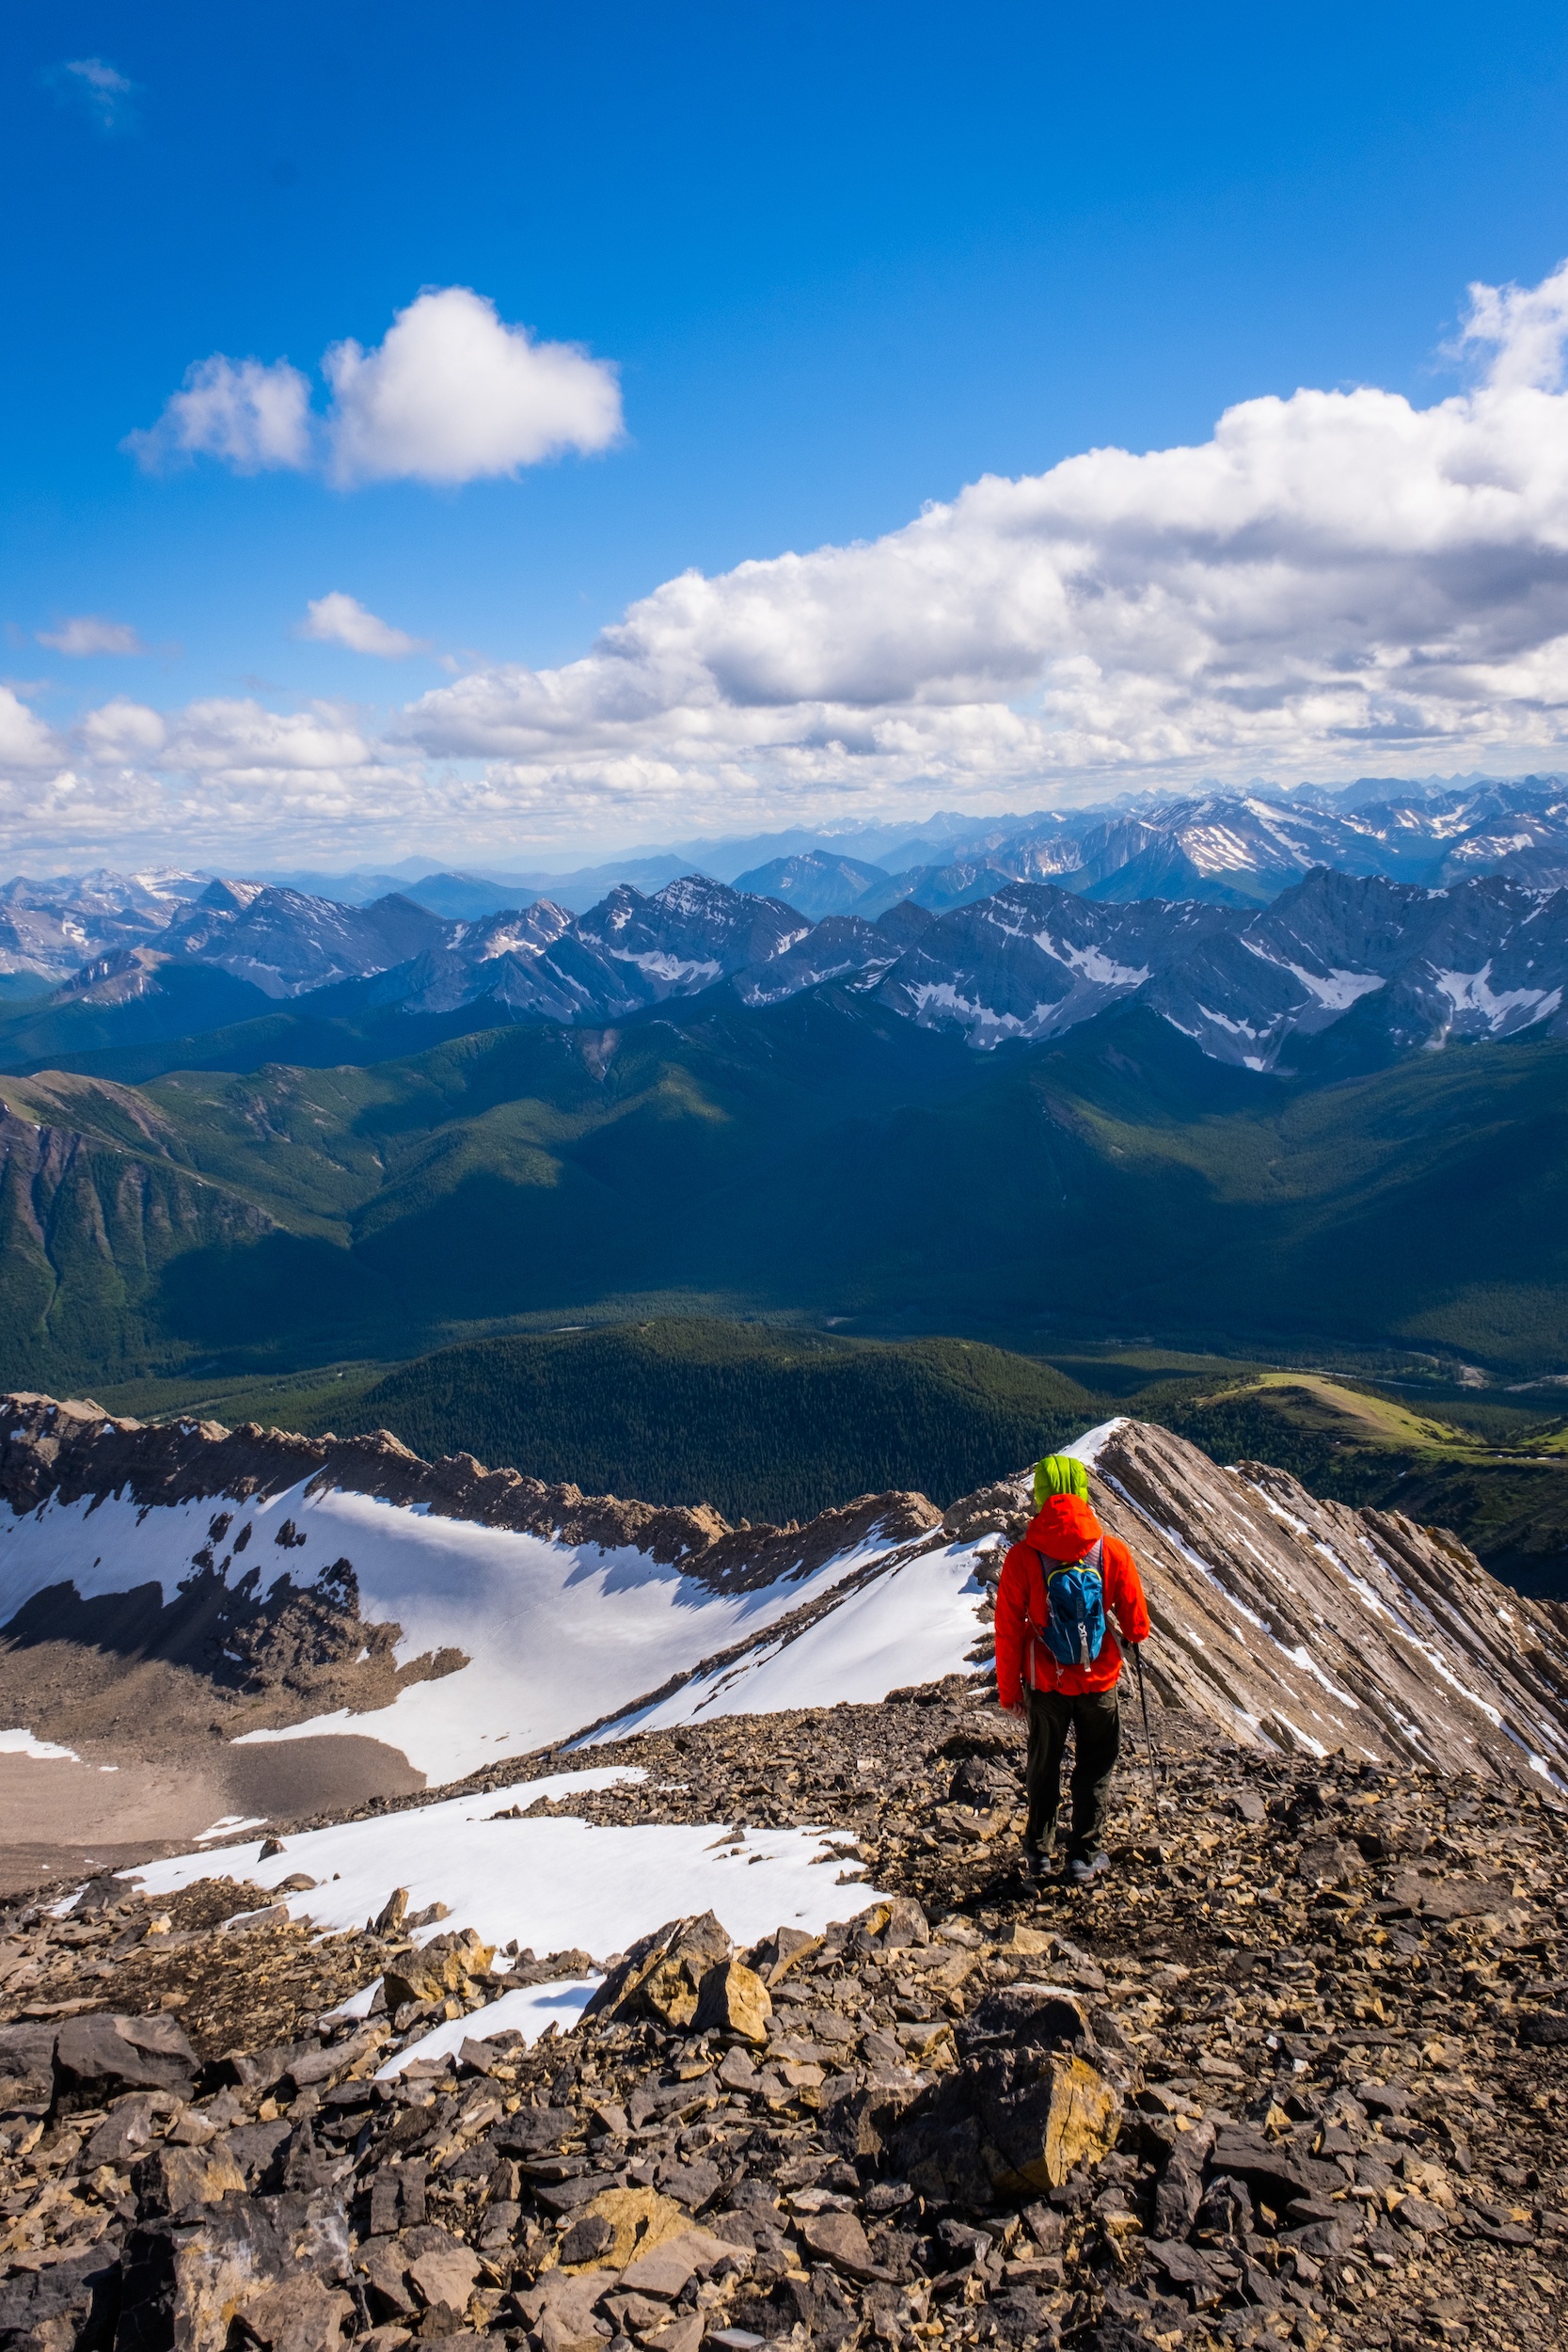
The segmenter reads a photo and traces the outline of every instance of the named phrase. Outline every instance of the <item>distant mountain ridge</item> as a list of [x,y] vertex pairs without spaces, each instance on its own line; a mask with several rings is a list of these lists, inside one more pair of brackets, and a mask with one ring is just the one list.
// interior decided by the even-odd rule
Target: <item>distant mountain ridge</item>
[[[1180,799],[1164,794],[1116,805],[983,818],[941,815],[923,824],[832,835],[799,834],[628,855],[573,874],[420,871],[417,859],[393,871],[273,875],[263,885],[287,898],[360,909],[395,898],[445,921],[475,921],[545,898],[580,916],[624,883],[648,896],[690,872],[754,895],[780,898],[813,923],[832,914],[874,919],[905,898],[939,913],[986,896],[1012,882],[1054,881],[1081,896],[1120,903],[1154,897],[1260,907],[1317,866],[1440,888],[1491,871],[1544,891],[1568,884],[1568,779],[1549,774],[1514,781],[1479,780],[1444,790],[1366,778],[1341,791],[1211,793]],[[168,867],[121,875],[102,868],[84,876],[18,877],[0,887],[0,983],[22,977],[54,983],[114,948],[152,944],[214,885],[256,895],[263,883]]]
[[[832,981],[867,993],[898,1019],[956,1033],[976,1050],[1055,1037],[1129,998],[1144,1004],[1214,1058],[1259,1071],[1333,1073],[1371,1068],[1455,1041],[1568,1034],[1568,887],[1545,895],[1495,874],[1440,890],[1317,867],[1260,911],[1189,899],[1101,900],[1049,882],[1016,882],[941,914],[905,898],[876,920],[831,914],[813,924],[784,902],[689,875],[647,898],[625,884],[579,917],[547,900],[471,922],[446,921],[394,895],[356,910],[275,887],[216,882],[166,927],[157,945],[119,948],[85,966],[47,998],[0,1020],[0,1068],[81,1067],[103,1075],[148,1076],[151,1068],[106,1065],[115,1049],[168,1045],[165,1068],[203,1064],[198,1040],[226,1027],[220,1067],[276,1059],[380,1060],[464,1031],[529,1021],[598,1028],[721,986],[748,1009],[767,1008]],[[320,1045],[301,1045],[301,1021],[322,1028]]]

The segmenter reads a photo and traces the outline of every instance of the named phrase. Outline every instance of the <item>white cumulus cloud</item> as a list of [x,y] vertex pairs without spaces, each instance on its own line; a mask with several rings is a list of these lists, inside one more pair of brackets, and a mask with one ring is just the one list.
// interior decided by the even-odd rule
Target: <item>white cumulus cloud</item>
[[0,775],[8,771],[33,771],[55,762],[60,755],[53,732],[10,688],[0,685]]
[[285,359],[268,365],[251,358],[237,362],[219,353],[191,367],[181,390],[171,396],[153,427],[130,433],[123,444],[148,471],[162,471],[198,455],[212,455],[240,473],[269,469],[306,469],[312,460],[310,389],[308,379]]
[[569,450],[590,454],[610,446],[623,432],[617,369],[571,343],[535,341],[526,327],[504,324],[492,302],[465,287],[427,290],[397,315],[381,344],[368,351],[351,338],[330,347],[321,363],[334,398],[324,417],[312,412],[309,381],[288,361],[231,360],[221,353],[193,366],[153,427],[130,433],[124,444],[148,470],[158,471],[201,453],[239,470],[309,469],[320,458],[340,487],[399,478],[452,486],[483,478],[509,475]]
[[579,661],[553,670],[493,667],[421,697],[405,723],[428,753],[500,762],[525,795],[532,779],[600,778],[626,760],[717,777],[726,766],[769,779],[781,801],[830,786],[893,788],[915,780],[955,789],[1096,772],[1117,777],[1357,769],[1406,754],[1553,751],[1568,724],[1568,396],[1554,389],[1568,325],[1568,264],[1536,290],[1474,288],[1466,341],[1491,353],[1481,381],[1427,409],[1374,388],[1256,399],[1227,411],[1208,442],[1140,454],[1100,448],[1022,481],[987,477],[880,540],[746,564],[719,578],[684,574],[640,601]]
[[150,707],[119,697],[87,715],[81,730],[85,747],[92,759],[108,764],[143,762],[159,756],[167,742],[167,727],[163,716]]
[[586,454],[608,447],[622,432],[622,411],[616,371],[572,343],[534,342],[525,327],[505,326],[492,302],[461,286],[424,292],[396,318],[380,347],[367,353],[352,339],[333,347],[323,363],[336,399],[329,425],[335,477],[343,482],[404,478],[448,485],[512,472],[572,448]]
[[1024,479],[984,478],[884,537],[673,578],[638,601],[577,660],[550,669],[492,664],[420,696],[388,722],[329,705],[280,715],[256,702],[208,701],[169,716],[161,744],[136,704],[111,704],[79,731],[80,762],[45,787],[38,772],[64,755],[48,729],[12,693],[0,707],[14,787],[0,796],[0,839],[106,839],[140,806],[147,834],[174,823],[191,839],[362,848],[369,837],[502,849],[599,822],[693,829],[931,805],[1024,806],[1132,786],[1559,765],[1568,758],[1568,263],[1533,289],[1474,287],[1460,349],[1476,364],[1473,381],[1426,407],[1373,387],[1250,400],[1227,411],[1204,442],[1146,453],[1097,448]]
[[38,643],[72,658],[99,655],[135,656],[149,652],[134,626],[99,615],[79,615],[67,618],[55,631],[38,631]]
[[339,644],[358,653],[396,660],[428,649],[428,641],[419,640],[385,622],[346,593],[333,592],[308,604],[306,620],[298,626],[297,635],[317,642]]

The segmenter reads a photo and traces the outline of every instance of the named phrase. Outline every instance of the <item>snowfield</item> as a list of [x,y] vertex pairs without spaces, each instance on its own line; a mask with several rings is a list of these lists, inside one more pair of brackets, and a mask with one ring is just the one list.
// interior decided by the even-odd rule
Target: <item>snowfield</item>
[[[455,1672],[405,1688],[388,1707],[356,1714],[341,1708],[293,1725],[245,1734],[251,1743],[345,1732],[386,1741],[437,1785],[460,1778],[506,1754],[525,1755],[592,1724],[816,1597],[900,1546],[873,1537],[803,1574],[747,1591],[718,1595],[674,1565],[630,1548],[609,1550],[434,1514],[364,1494],[301,1482],[282,1494],[232,1505],[220,1499],[143,1508],[126,1496],[62,1504],[52,1500],[24,1518],[0,1508],[0,1624],[43,1589],[70,1581],[84,1599],[156,1583],[170,1602],[221,1508],[234,1510],[228,1545],[251,1530],[231,1574],[261,1565],[264,1588],[285,1571],[303,1586],[341,1559],[353,1566],[366,1620],[399,1622],[398,1663],[447,1647],[464,1651],[469,1662]],[[885,1645],[889,1688],[927,1671],[906,1663],[897,1640]],[[853,1695],[881,1696],[865,1686],[863,1664]],[[914,1643],[922,1659],[930,1651],[924,1632]],[[287,1521],[294,1540],[278,1549]],[[816,1692],[816,1703],[850,1692]]]
[[706,1675],[696,1675],[656,1705],[629,1711],[594,1734],[584,1745],[717,1717],[881,1700],[890,1691],[972,1670],[966,1660],[981,1630],[975,1612],[986,1591],[974,1573],[973,1547],[949,1547],[897,1563],[837,1600],[828,1612],[794,1638],[762,1639],[740,1660]]

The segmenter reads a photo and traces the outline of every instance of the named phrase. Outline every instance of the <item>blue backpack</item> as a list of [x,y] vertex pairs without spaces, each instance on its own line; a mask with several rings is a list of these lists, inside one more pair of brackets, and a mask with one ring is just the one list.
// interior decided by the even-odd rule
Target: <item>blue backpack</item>
[[1087,1667],[1098,1658],[1106,1637],[1101,1538],[1076,1565],[1047,1565],[1042,1556],[1048,1608],[1041,1637],[1059,1666]]

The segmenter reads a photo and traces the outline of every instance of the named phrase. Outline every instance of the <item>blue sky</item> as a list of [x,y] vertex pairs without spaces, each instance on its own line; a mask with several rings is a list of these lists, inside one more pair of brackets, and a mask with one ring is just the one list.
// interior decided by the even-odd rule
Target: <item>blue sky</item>
[[[1037,805],[1060,773],[1075,794],[1225,773],[1544,765],[1556,739],[1555,693],[1486,685],[1458,738],[1429,711],[1252,731],[1126,719],[1143,687],[1063,704],[1056,660],[1109,676],[1102,649],[1034,650],[928,668],[879,654],[847,682],[789,659],[703,651],[684,723],[609,737],[602,693],[547,757],[516,673],[555,672],[677,576],[885,537],[987,474],[1037,478],[1079,452],[1207,446],[1223,410],[1265,395],[1374,385],[1422,411],[1474,386],[1476,351],[1445,358],[1476,282],[1537,287],[1568,254],[1568,28],[1560,10],[1133,8],[852,7],[299,8],[56,8],[13,21],[0,133],[14,317],[3,378],[4,675],[36,727],[19,732],[9,838],[103,846],[305,833],[315,853],[451,837],[478,849],[666,832],[684,808],[713,822],[903,804]],[[211,357],[293,363],[326,411],[322,356],[351,337],[372,354],[422,289],[468,288],[545,344],[580,344],[619,381],[623,437],[467,482],[332,477],[330,459],[240,472],[207,454],[150,469],[124,445]],[[296,634],[312,601],[344,596],[428,648],[393,660]],[[809,710],[785,736],[738,726],[704,764],[689,718],[714,691],[724,704]],[[240,723],[173,718],[212,704],[319,723],[245,750]],[[917,743],[895,714],[958,701],[998,716]],[[72,655],[71,621],[108,620],[147,653]],[[72,733],[105,702],[164,714],[151,722]],[[673,659],[662,619],[655,655],[637,624],[637,676]],[[67,768],[78,786],[40,818],[38,784]],[[1004,739],[1008,718],[1043,713],[1049,739]],[[1491,648],[1540,665],[1558,633]],[[886,582],[848,582],[863,624]],[[1236,679],[1228,708],[1283,691]],[[310,792],[257,783],[273,772],[315,777]],[[1315,639],[1290,660],[1345,664]],[[1547,544],[1541,493],[1526,532]]]

